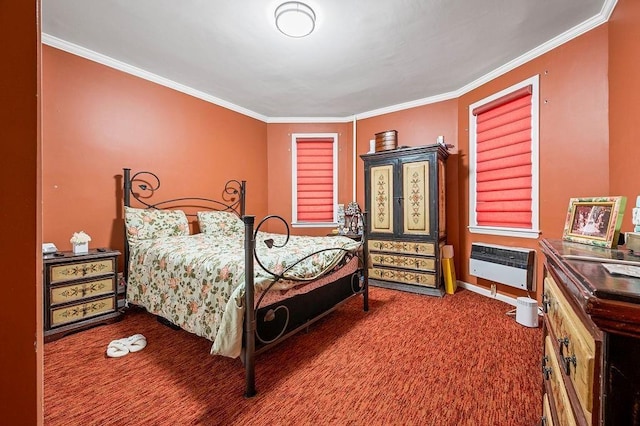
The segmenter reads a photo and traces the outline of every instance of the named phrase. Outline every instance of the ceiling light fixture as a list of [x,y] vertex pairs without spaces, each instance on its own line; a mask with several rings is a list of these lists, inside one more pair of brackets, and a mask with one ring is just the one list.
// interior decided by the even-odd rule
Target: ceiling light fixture
[[297,38],[304,37],[312,33],[315,27],[316,16],[313,10],[304,3],[293,1],[283,3],[275,9],[275,20],[276,26],[280,32],[290,37]]

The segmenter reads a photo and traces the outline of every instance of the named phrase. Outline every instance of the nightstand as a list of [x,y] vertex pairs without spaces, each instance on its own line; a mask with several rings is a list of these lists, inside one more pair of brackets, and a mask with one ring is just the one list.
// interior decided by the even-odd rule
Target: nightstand
[[44,341],[48,342],[57,339],[73,332],[88,328],[96,325],[110,323],[120,319],[120,314],[117,310],[117,263],[120,252],[106,249],[92,250],[85,254],[75,254],[71,252],[60,252],[43,256],[44,279]]

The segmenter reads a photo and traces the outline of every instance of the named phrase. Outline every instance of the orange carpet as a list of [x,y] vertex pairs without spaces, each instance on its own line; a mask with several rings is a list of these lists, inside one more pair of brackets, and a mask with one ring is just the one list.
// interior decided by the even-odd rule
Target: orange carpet
[[[362,312],[362,298],[354,299],[310,328],[307,333],[300,333],[257,357],[256,368],[258,395],[251,399],[244,399],[244,370],[239,360],[209,355],[211,343],[205,339],[161,325],[149,314],[139,311],[129,313],[121,322],[84,331],[45,345],[45,424],[50,425],[312,425],[534,425],[539,421],[541,410],[541,330],[523,327],[505,314],[512,306],[463,290],[440,299],[373,287],[370,293],[370,312]],[[144,350],[120,358],[107,358],[105,352],[108,342],[137,333],[145,334],[148,344]]]

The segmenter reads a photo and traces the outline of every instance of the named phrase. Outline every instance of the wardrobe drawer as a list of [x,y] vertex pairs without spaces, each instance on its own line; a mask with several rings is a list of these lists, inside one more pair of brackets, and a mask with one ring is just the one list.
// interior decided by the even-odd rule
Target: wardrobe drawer
[[89,318],[103,314],[115,311],[115,297],[109,297],[90,301],[80,304],[51,309],[50,314],[50,327],[56,327],[68,323],[77,321]]
[[368,243],[369,250],[374,251],[382,251],[386,252],[407,254],[424,255],[435,255],[435,244],[428,242],[395,241],[377,240],[369,240]]
[[112,258],[108,258],[68,264],[61,264],[50,266],[50,284],[72,280],[107,274],[111,273],[115,273],[115,260]]
[[373,252],[370,254],[373,265],[382,266],[386,266],[410,269],[421,271],[435,271],[435,258],[403,255],[397,255]]
[[116,279],[115,275],[113,276],[96,280],[84,282],[78,282],[68,285],[50,288],[50,296],[49,305],[55,305],[65,303],[115,292]]
[[550,336],[546,336],[545,341],[545,361],[543,369],[545,369],[545,379],[549,382],[554,404],[559,422],[562,426],[571,426],[577,424],[571,406],[570,401],[561,376],[563,374],[553,349],[553,344]]
[[369,268],[369,278],[391,281],[409,284],[415,284],[430,287],[436,287],[436,278],[434,273],[424,273],[412,271],[380,268]]
[[562,359],[559,360],[563,373],[569,376],[574,387],[582,409],[587,419],[592,419],[595,352],[595,340],[570,305],[551,276],[546,276],[544,281],[545,289],[544,294],[548,304],[547,313],[548,322],[558,343]]

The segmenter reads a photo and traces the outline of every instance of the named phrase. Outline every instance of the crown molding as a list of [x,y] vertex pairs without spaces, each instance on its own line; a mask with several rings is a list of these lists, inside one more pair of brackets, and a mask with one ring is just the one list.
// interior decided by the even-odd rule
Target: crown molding
[[340,123],[351,122],[354,120],[354,116],[348,116],[346,117],[268,117],[266,121],[268,124],[275,123]]
[[124,72],[181,92],[267,123],[340,123],[369,118],[444,101],[457,98],[526,63],[595,28],[608,21],[617,3],[617,0],[606,0],[599,14],[579,24],[567,31],[456,90],[442,94],[343,117],[268,117],[168,79],[58,38],[42,32],[42,43]]
[[75,44],[50,35],[46,33],[42,33],[42,43],[55,48],[112,68],[158,84],[186,94],[205,101],[225,108],[267,123],[267,117],[250,110],[244,108],[190,87],[123,62]]
[[455,92],[450,92],[443,94],[420,99],[403,103],[382,108],[361,113],[354,115],[358,119],[364,119],[395,112],[422,106],[439,102],[457,98],[459,96],[456,90]]

